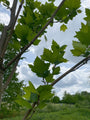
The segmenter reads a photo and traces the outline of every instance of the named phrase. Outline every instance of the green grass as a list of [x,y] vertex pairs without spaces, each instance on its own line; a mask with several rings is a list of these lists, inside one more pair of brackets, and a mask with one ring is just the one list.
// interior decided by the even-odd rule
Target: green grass
[[[88,108],[78,108],[73,105],[58,104],[48,104],[44,109],[36,111],[36,112],[33,116],[31,120],[90,120],[90,109]],[[22,120],[23,114],[22,116],[18,116],[10,118],[6,118],[2,120]]]

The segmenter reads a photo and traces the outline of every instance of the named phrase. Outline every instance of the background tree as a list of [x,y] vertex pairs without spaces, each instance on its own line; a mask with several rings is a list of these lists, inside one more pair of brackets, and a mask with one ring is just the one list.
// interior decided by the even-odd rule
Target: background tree
[[53,103],[60,103],[60,98],[58,96],[54,96],[51,101]]

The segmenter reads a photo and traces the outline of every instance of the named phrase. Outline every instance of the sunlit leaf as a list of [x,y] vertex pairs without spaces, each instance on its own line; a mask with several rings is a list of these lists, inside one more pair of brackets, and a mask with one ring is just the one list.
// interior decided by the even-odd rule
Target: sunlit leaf
[[60,31],[61,31],[65,32],[67,28],[67,27],[64,23],[62,26],[61,24]]

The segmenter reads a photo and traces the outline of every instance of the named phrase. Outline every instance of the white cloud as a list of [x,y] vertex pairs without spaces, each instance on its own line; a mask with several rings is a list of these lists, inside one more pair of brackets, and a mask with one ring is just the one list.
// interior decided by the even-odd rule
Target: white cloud
[[8,25],[8,24],[10,20],[10,18],[8,14],[4,13],[1,13],[0,11],[0,23],[2,23]]
[[82,6],[85,8],[90,8],[90,0],[83,0],[82,2]]

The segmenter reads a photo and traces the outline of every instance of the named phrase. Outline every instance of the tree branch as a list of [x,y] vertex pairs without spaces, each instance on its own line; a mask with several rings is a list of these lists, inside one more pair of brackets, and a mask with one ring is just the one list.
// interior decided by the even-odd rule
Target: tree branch
[[27,111],[23,119],[23,120],[27,120],[26,119],[32,111],[34,108],[36,104],[37,103],[33,103],[32,106],[32,108]]
[[17,59],[16,62],[13,67],[11,72],[4,85],[3,86],[3,91],[2,89],[3,93],[9,84],[12,78],[14,73],[16,70],[17,64],[18,66],[19,59]]
[[14,64],[12,63],[16,61],[15,60],[23,54],[34,42],[41,34],[47,27],[52,21],[56,14],[62,6],[64,4],[65,0],[62,0],[62,1],[57,8],[53,14],[50,19],[46,24],[38,33],[28,45],[27,44],[17,56],[16,54],[16,57],[11,60],[7,65],[5,69],[6,69],[12,64]]
[[90,54],[89,56],[85,58],[78,63],[70,69],[64,73],[64,74],[59,77],[53,82],[50,84],[53,86],[63,78],[68,74],[71,72],[75,71],[76,70],[80,67],[86,63],[87,63],[88,60],[90,60]]
[[14,0],[13,5],[11,11],[11,19],[9,25],[7,26],[7,30],[10,30],[10,33],[9,33],[7,38],[6,41],[5,41],[3,46],[3,50],[1,54],[1,58],[3,58],[7,47],[8,43],[12,36],[14,28],[15,25],[18,17],[23,4],[24,0],[22,0],[19,6],[16,16],[15,15],[16,10],[17,0]]
[[11,29],[14,23],[16,10],[17,4],[18,1],[16,0],[14,0],[13,3],[11,10],[11,14],[10,21],[8,26],[8,30]]

